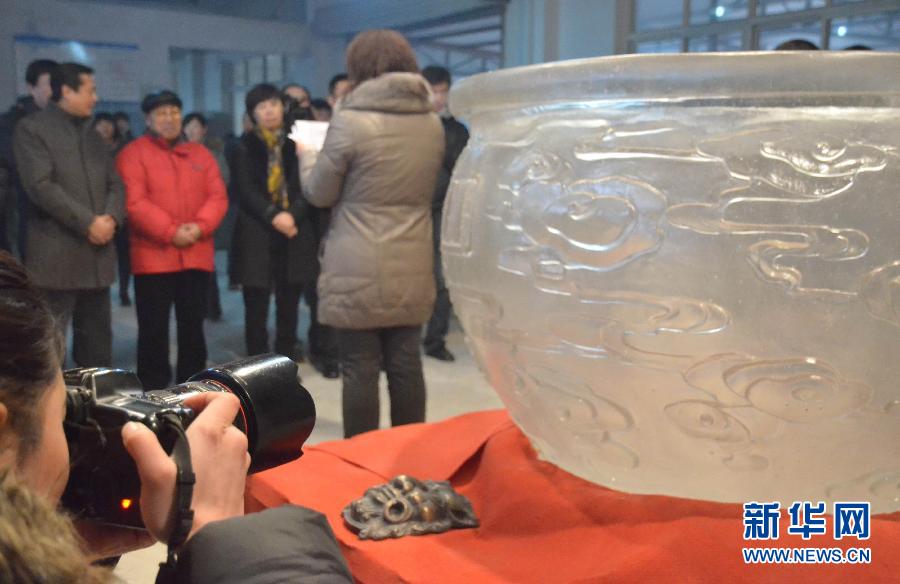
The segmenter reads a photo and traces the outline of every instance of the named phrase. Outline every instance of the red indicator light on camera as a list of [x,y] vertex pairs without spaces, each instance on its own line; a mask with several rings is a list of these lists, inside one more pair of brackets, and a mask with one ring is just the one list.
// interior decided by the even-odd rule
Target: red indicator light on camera
[[130,499],[122,499],[120,502],[120,506],[122,510],[128,510],[132,505],[133,501]]

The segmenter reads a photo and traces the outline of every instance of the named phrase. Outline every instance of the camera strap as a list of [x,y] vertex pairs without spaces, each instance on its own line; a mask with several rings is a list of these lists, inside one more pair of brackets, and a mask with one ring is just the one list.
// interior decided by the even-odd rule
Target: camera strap
[[156,580],[157,584],[168,582],[174,582],[177,570],[177,550],[185,542],[193,524],[193,512],[191,508],[193,489],[195,478],[192,468],[189,443],[180,418],[173,414],[163,414],[161,418],[167,428],[173,432],[176,437],[171,455],[177,467],[177,473],[175,489],[175,495],[172,508],[173,519],[172,524],[172,532],[168,540],[167,560],[160,564],[160,569]]

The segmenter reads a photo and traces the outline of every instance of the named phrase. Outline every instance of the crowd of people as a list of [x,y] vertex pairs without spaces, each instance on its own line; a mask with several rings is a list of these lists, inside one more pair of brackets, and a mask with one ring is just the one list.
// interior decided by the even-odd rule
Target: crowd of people
[[[439,241],[442,208],[452,169],[469,136],[465,127],[445,112],[451,76],[443,66],[420,69],[403,36],[380,33],[384,47],[348,48],[348,70],[331,78],[325,99],[315,99],[307,88],[294,82],[280,88],[262,83],[247,91],[243,135],[224,140],[210,140],[208,119],[200,112],[185,113],[179,95],[167,90],[148,94],[140,104],[146,127],[144,134],[133,138],[127,113],[94,112],[99,97],[93,70],[82,64],[37,60],[25,72],[28,92],[0,121],[0,247],[18,255],[51,308],[62,331],[72,330],[69,353],[76,366],[112,366],[111,288],[117,278],[120,305],[134,307],[137,319],[137,374],[149,390],[185,380],[208,365],[204,321],[222,319],[214,250],[227,248],[229,288],[243,295],[246,355],[276,352],[313,365],[325,378],[343,377],[346,436],[378,427],[378,374],[387,371],[394,424],[423,421],[425,397],[420,351],[443,362],[455,360],[445,343],[452,308],[442,274]],[[332,124],[321,157],[287,137],[294,120],[315,120]],[[361,165],[365,153],[353,128],[374,126],[371,165]],[[310,322],[305,345],[297,333],[301,301],[310,309]],[[177,335],[175,367],[170,366],[169,318],[174,306]],[[269,305],[275,297],[274,339],[269,340]],[[361,65],[375,49],[384,53],[383,63]],[[403,87],[401,73],[414,77],[415,84]],[[363,113],[367,122],[348,126]]]
[[[89,581],[105,581],[84,561],[72,561],[70,527],[41,504],[55,505],[67,481],[68,453],[62,427],[66,394],[60,371],[68,352],[79,367],[112,366],[111,288],[118,275],[121,304],[130,305],[128,278],[133,279],[138,332],[137,372],[147,390],[183,381],[208,365],[203,318],[221,316],[215,277],[215,238],[230,210],[234,222],[229,244],[229,283],[242,291],[247,355],[276,351],[298,361],[307,356],[325,377],[343,377],[344,434],[349,437],[378,427],[378,378],[387,372],[392,425],[424,421],[426,394],[422,363],[422,327],[427,323],[424,352],[440,360],[454,360],[444,341],[451,309],[440,267],[439,234],[442,206],[455,160],[468,139],[467,129],[444,113],[451,77],[444,67],[419,68],[409,42],[397,32],[361,32],[347,48],[347,73],[334,76],[326,99],[314,99],[304,86],[259,84],[246,93],[245,133],[223,150],[207,140],[208,121],[200,112],[184,115],[181,98],[167,89],[147,95],[141,103],[147,131],[132,139],[127,116],[94,112],[99,97],[93,71],[83,64],[34,61],[26,72],[28,95],[0,120],[0,245],[18,254],[0,253],[0,511],[11,526],[18,511],[47,518],[27,527],[63,533],[51,541],[38,537],[23,547],[0,536],[6,570],[27,570],[26,550],[46,550],[69,572]],[[230,425],[238,404],[231,396],[205,394],[190,404],[200,414],[188,430],[195,470],[194,524],[181,556],[192,581],[238,581],[258,559],[233,551],[227,575],[208,563],[213,554],[235,549],[252,537],[266,543],[268,558],[291,552],[291,559],[269,563],[282,579],[299,575],[346,580],[350,577],[325,520],[306,509],[271,510],[264,518],[242,517],[241,495],[247,468],[246,438]],[[175,470],[152,433],[132,423],[123,428],[123,440],[141,472],[143,520],[154,537],[165,541]],[[321,150],[288,137],[294,119],[330,122]],[[298,306],[304,299],[312,313],[306,353],[297,339]],[[169,319],[174,305],[178,354],[173,372],[169,360]],[[274,345],[268,340],[267,315],[273,295],[276,315]]]

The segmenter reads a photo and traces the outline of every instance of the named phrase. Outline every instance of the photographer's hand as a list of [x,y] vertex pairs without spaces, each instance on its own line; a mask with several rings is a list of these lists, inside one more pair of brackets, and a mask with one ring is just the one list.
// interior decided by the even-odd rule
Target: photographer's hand
[[[250,462],[246,436],[232,424],[239,409],[239,401],[234,395],[221,393],[203,393],[190,398],[183,404],[200,413],[187,430],[193,468],[196,478],[193,493],[194,520],[189,537],[208,523],[244,514],[244,487]],[[154,433],[138,422],[124,425],[122,433],[124,445],[136,463],[141,481],[141,511],[145,526],[159,541],[166,541],[171,531],[171,514],[177,466],[162,448]]]

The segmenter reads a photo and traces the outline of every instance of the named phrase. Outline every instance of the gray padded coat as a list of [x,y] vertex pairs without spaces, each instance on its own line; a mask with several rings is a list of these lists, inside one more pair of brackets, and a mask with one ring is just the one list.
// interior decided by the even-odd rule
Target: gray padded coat
[[108,149],[90,125],[88,118],[79,119],[68,114],[52,102],[45,109],[25,118],[17,125],[14,140],[15,157],[20,179],[29,198],[26,265],[35,284],[41,288],[68,290],[106,288],[114,282],[116,274],[116,251],[113,242],[98,247],[88,242],[88,230],[96,215],[110,214],[120,227],[124,220],[124,189]]
[[431,316],[435,294],[433,263],[431,205],[435,183],[445,150],[442,123],[433,111],[428,84],[420,75],[408,73],[388,73],[360,84],[344,100],[332,120],[321,153],[305,152],[301,160],[302,185],[306,198],[317,207],[333,207],[331,225],[320,250],[321,272],[318,284],[320,322],[340,328],[365,329],[421,325]]

